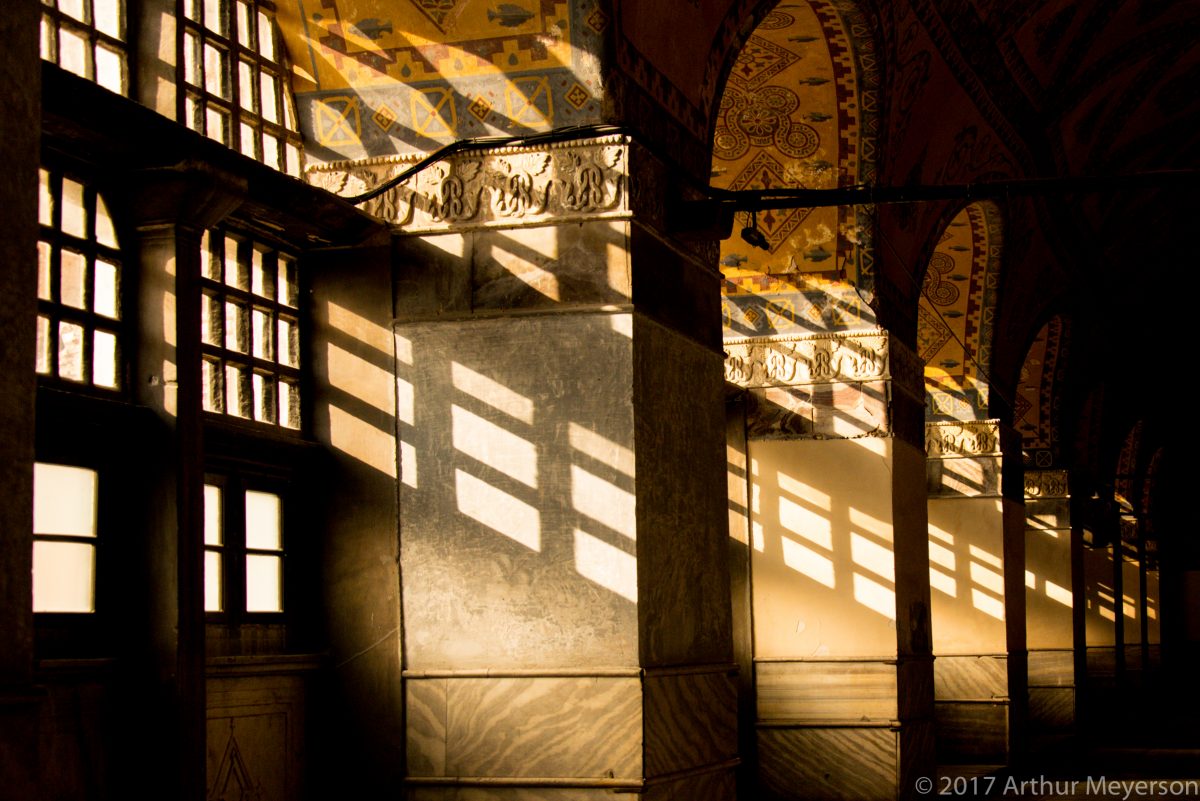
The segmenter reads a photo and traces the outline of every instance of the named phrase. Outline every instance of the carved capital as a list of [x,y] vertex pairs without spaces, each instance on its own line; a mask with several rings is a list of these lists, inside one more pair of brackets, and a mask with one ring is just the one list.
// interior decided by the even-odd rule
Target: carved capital
[[758,387],[791,386],[820,383],[873,381],[892,378],[889,369],[889,335],[880,328],[866,331],[773,337],[727,339],[724,345],[726,353],[725,368],[726,380],[745,388]]
[[925,424],[927,458],[963,456],[1001,456],[999,420],[978,421],[933,422]]
[[1064,498],[1069,496],[1068,472],[1064,470],[1044,470],[1042,471],[1025,471],[1024,476],[1024,494],[1026,498]]
[[[405,232],[425,233],[624,216],[630,213],[628,183],[629,139],[622,135],[589,140],[549,144],[533,147],[501,147],[457,154],[435,163],[361,205],[364,210]],[[383,184],[411,166],[411,159],[331,164],[309,170],[309,182],[343,196],[357,196]]]

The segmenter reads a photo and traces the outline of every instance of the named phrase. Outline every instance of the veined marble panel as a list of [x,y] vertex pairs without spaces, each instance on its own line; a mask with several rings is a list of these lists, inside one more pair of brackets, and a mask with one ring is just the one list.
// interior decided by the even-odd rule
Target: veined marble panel
[[898,753],[897,733],[889,728],[760,728],[758,732],[759,778],[763,798],[815,801],[854,799],[858,801],[893,801],[897,797]]
[[865,721],[886,721],[897,719],[897,670],[895,665],[882,662],[836,662],[832,661],[778,662],[757,662],[756,673],[758,718],[765,721],[770,720],[812,721],[816,720]]
[[1116,649],[1111,646],[1102,646],[1100,647],[1087,647],[1086,652],[1086,669],[1089,677],[1110,677],[1116,674]]
[[637,778],[642,775],[642,698],[640,680],[633,677],[469,677],[407,680],[410,775],[485,777]]
[[411,786],[406,793],[407,801],[640,801],[640,794],[615,791],[610,789],[596,788],[520,787],[421,786]]
[[1029,650],[1028,655],[1028,679],[1030,687],[1074,687],[1074,655],[1072,651],[1060,650]]
[[657,676],[649,674],[644,678],[645,773],[649,777],[710,765],[734,758],[737,754],[737,690],[731,669],[718,672],[681,674]]
[[934,663],[935,694],[937,699],[983,699],[1008,698],[1007,657],[996,655],[943,656],[938,654]]
[[1028,692],[1029,702],[1029,722],[1031,730],[1037,732],[1056,732],[1072,729],[1075,721],[1075,691],[1073,687],[1031,687]]
[[939,762],[966,764],[1003,764],[1007,762],[1009,732],[1008,727],[1009,708],[1007,703],[981,703],[939,702],[935,705],[935,720],[937,751]]
[[688,801],[733,801],[736,797],[736,779],[732,769],[718,771],[683,777],[674,781],[650,784],[641,798],[645,801],[679,801],[684,798]]

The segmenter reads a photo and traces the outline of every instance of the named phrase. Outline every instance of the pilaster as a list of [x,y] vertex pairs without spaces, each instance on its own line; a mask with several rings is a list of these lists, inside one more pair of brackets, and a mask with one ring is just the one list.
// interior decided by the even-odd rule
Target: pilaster
[[736,674],[731,648],[724,440],[724,392],[719,345],[719,276],[696,251],[668,237],[661,226],[664,169],[626,137],[538,148],[503,148],[454,158],[381,197],[377,212],[396,226],[395,325],[408,794],[413,799],[449,799],[470,791],[486,798],[733,798],[736,760]]
[[751,492],[749,505],[759,798],[893,798],[912,795],[917,778],[933,776],[932,678],[923,454],[917,437],[922,393],[920,363],[909,349],[886,331],[878,328],[837,333],[726,339],[726,380],[746,390],[746,451]]

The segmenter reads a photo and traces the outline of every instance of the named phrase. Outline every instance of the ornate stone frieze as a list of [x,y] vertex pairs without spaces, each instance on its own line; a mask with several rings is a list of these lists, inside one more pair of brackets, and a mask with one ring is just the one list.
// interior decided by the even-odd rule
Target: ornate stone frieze
[[726,353],[725,368],[726,380],[743,387],[791,386],[818,383],[871,381],[891,378],[889,371],[889,335],[881,329],[863,331],[756,338],[728,338],[724,344]]
[[1028,498],[1064,498],[1069,496],[1068,475],[1067,470],[1044,470],[1042,471],[1025,471],[1024,476],[1024,495]]
[[994,420],[976,421],[934,422],[925,424],[927,458],[966,456],[1001,456],[1001,447],[999,421]]
[[[621,216],[629,213],[628,167],[630,140],[622,135],[529,147],[502,147],[457,154],[435,163],[360,206],[369,213],[408,232],[422,233]],[[412,159],[325,164],[308,171],[309,182],[340,195],[352,198],[380,186],[412,166]]]

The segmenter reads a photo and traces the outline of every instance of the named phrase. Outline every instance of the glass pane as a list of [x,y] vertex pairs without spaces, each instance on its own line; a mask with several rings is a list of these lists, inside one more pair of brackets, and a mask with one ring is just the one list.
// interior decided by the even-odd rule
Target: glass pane
[[121,29],[121,0],[94,0],[93,4],[94,16],[94,25],[101,32],[118,39],[124,39]]
[[225,364],[225,413],[249,419],[251,410],[251,396],[247,369],[235,365]]
[[59,29],[59,64],[62,68],[81,76],[90,78],[87,69],[87,57],[88,49],[86,41],[74,32],[64,28]]
[[272,338],[274,332],[272,329],[270,313],[259,309],[253,309],[252,314],[252,350],[255,357],[267,360],[274,360],[274,345]]
[[58,376],[71,380],[84,381],[83,362],[83,345],[84,329],[80,326],[63,321],[59,321]]
[[224,10],[225,3],[220,0],[204,0],[204,24],[211,30],[223,35],[227,34],[227,21]]
[[281,168],[279,157],[279,144],[277,138],[268,134],[264,134],[263,149],[263,163],[277,170]]
[[214,258],[211,252],[210,237],[209,231],[205,230],[202,235],[201,240],[201,261],[202,275],[207,278],[212,280],[219,281],[222,279],[221,259]]
[[199,22],[199,18],[197,0],[184,0],[183,5],[184,14],[187,19]]
[[199,86],[201,81],[199,66],[199,41],[197,36],[190,31],[185,31],[184,38],[183,52],[185,81],[194,86]]
[[66,233],[82,239],[87,237],[86,221],[84,205],[84,187],[79,183],[65,177],[62,182],[62,211],[61,230]]
[[227,145],[229,141],[228,124],[227,115],[219,109],[211,106],[206,108],[205,121],[205,132],[208,137]]
[[253,377],[254,409],[255,420],[268,423],[274,423],[276,410],[274,385],[273,376],[255,373]]
[[206,293],[202,297],[202,314],[201,327],[202,341],[206,344],[219,346],[222,340],[222,317],[219,311],[221,302],[216,298]]
[[246,547],[251,549],[272,550],[280,550],[282,546],[280,527],[281,504],[279,495],[261,491],[247,490],[245,497]]
[[291,429],[299,429],[300,425],[299,394],[295,384],[289,381],[281,379],[279,385],[280,424]]
[[253,50],[253,13],[251,3],[246,0],[238,0],[237,9],[237,24],[238,28],[237,35],[239,42],[244,46]]
[[282,612],[281,574],[282,558],[276,556],[251,554],[246,556],[246,612]]
[[34,541],[33,546],[33,612],[50,612],[87,613],[94,612],[95,547],[87,543]]
[[54,27],[47,17],[43,16],[41,20],[40,29],[40,58],[54,62],[55,58],[54,48],[55,34]]
[[64,535],[84,537],[95,537],[97,474],[94,470],[72,466],[36,462],[34,466],[34,495],[33,532],[38,535]]
[[44,170],[39,170],[39,222],[43,225],[52,225],[52,197],[49,184],[50,180],[48,172]]
[[255,129],[249,124],[245,122],[240,122],[240,138],[239,149],[242,154],[250,158],[256,158],[256,149],[257,139]]
[[278,123],[277,99],[278,83],[274,76],[264,72],[260,74],[261,91],[262,116],[269,121]]
[[242,289],[248,289],[248,280],[244,266],[238,259],[238,241],[231,237],[225,236],[225,284]]
[[298,329],[295,321],[281,316],[278,321],[278,345],[279,363],[292,367],[298,367],[299,363],[298,356]]
[[239,105],[248,111],[254,112],[255,108],[254,100],[255,98],[255,84],[253,78],[253,70],[251,65],[245,61],[239,61],[238,68],[239,76]]
[[36,348],[36,356],[35,369],[38,374],[50,374],[50,320],[40,315],[37,319]]
[[276,57],[275,51],[272,20],[266,13],[260,10],[258,16],[259,52],[266,59],[274,61]]
[[203,49],[204,53],[204,89],[210,93],[227,99],[229,94],[226,76],[226,53],[213,45],[206,42]]
[[264,254],[259,248],[253,247],[251,253],[250,289],[253,293],[263,297],[272,297],[272,295],[267,293],[264,288],[265,284],[264,273]]
[[103,199],[98,194],[96,198],[95,237],[97,242],[108,247],[117,248],[118,243],[113,222]]
[[98,386],[117,389],[117,339],[114,333],[101,330],[96,330],[93,335],[93,383]]
[[247,352],[248,317],[247,310],[238,304],[226,301],[225,306],[225,345],[227,349],[243,353]]
[[86,259],[82,254],[63,249],[60,253],[60,277],[59,302],[72,307],[80,309],[85,308]]
[[114,319],[118,318],[117,292],[118,288],[118,270],[117,265],[99,258],[94,262],[94,279],[93,310],[98,314]]
[[224,412],[224,396],[222,380],[223,373],[218,362],[210,359],[204,359],[202,363],[202,406],[205,411]]
[[103,87],[115,93],[125,95],[124,59],[123,55],[104,46],[98,44],[94,52],[96,72],[96,82]]
[[50,244],[43,241],[38,241],[38,285],[37,294],[40,299],[51,300],[51,259],[52,249]]
[[205,555],[204,582],[205,586],[205,612],[221,612],[224,607],[222,593],[222,557],[220,553],[206,550]]
[[290,91],[285,91],[283,99],[284,123],[285,127],[290,131],[294,132],[298,131],[295,120],[294,111],[294,103]]
[[294,308],[298,306],[298,296],[297,279],[294,260],[281,254],[278,257],[278,302]]
[[87,22],[85,15],[85,0],[58,0],[58,7],[60,11],[82,22]]
[[222,491],[219,486],[207,484],[204,487],[204,544],[209,545],[223,545],[222,504]]
[[299,177],[301,169],[300,164],[300,153],[298,148],[290,142],[286,144],[286,173],[294,177]]
[[185,116],[184,123],[192,130],[200,132],[204,131],[203,120],[200,105],[195,98],[189,95],[185,99]]

